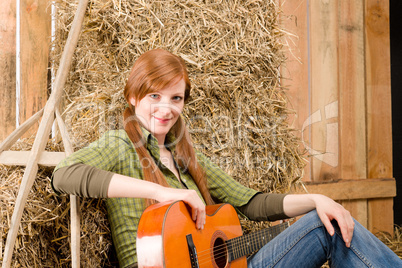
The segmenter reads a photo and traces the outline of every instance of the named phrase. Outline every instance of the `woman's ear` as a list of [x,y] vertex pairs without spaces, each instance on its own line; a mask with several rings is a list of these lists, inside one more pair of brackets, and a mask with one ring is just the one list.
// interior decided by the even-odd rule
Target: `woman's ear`
[[129,103],[134,107],[135,107],[136,101],[134,97],[129,97]]

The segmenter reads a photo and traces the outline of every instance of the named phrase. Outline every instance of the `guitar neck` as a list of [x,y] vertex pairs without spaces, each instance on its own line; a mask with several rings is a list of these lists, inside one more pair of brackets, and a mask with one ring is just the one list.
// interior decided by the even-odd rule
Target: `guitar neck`
[[231,239],[226,241],[228,249],[229,261],[230,262],[234,260],[243,256],[248,255],[260,249],[261,248],[289,226],[289,222],[285,222],[275,226],[257,231],[249,234]]

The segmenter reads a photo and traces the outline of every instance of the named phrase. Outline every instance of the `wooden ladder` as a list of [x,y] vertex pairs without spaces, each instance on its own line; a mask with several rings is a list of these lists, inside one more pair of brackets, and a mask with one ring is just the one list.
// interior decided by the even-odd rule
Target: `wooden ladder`
[[[21,125],[6,138],[0,145],[0,163],[8,165],[22,165],[26,166],[16,201],[6,242],[3,259],[2,268],[6,268],[10,267],[17,234],[25,204],[29,193],[32,187],[38,171],[38,165],[51,166],[56,166],[58,162],[67,156],[73,153],[72,147],[65,124],[57,107],[63,94],[63,90],[70,68],[74,51],[76,47],[84,18],[85,12],[88,5],[88,0],[79,0],[76,13],[65,45],[56,76],[54,84],[54,89],[49,98],[44,108],[38,112]],[[80,267],[80,224],[79,201],[78,197],[70,194],[71,226],[71,244],[72,268]],[[8,151],[11,147],[41,116],[42,118],[31,151]],[[65,150],[65,152],[45,152],[44,150],[55,118],[60,130]]]

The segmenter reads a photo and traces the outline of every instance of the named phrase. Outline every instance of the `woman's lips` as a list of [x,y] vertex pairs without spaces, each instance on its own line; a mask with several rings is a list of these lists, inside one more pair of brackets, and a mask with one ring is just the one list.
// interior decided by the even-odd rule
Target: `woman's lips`
[[166,123],[170,121],[172,119],[168,118],[161,118],[154,116],[154,117],[158,122],[162,123]]

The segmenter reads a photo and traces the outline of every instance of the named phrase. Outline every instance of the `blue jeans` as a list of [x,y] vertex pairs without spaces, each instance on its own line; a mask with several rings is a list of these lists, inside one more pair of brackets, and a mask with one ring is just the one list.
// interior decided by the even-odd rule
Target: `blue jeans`
[[402,267],[402,263],[401,259],[376,237],[356,221],[354,232],[350,248],[347,248],[341,236],[340,230],[335,221],[332,221],[336,231],[334,236],[330,236],[318,216],[316,211],[312,211],[297,221],[258,251],[255,255],[248,258],[248,268],[287,267],[321,267],[328,259],[330,267],[340,267],[344,268],[351,267],[355,268],[362,267],[384,267],[389,268]]

